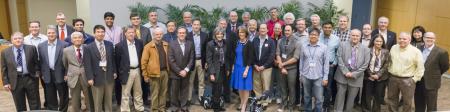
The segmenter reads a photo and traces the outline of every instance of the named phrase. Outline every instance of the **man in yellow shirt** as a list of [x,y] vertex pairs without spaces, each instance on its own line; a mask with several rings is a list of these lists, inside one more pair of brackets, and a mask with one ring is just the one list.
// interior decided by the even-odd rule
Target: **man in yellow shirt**
[[404,102],[403,108],[403,112],[412,112],[412,103],[415,90],[415,83],[421,79],[423,75],[424,71],[424,64],[421,52],[419,49],[410,45],[411,35],[402,31],[399,38],[399,43],[395,45],[391,48],[390,53],[391,62],[388,70],[391,75],[389,80],[388,91],[388,108],[390,112],[397,112],[399,108],[398,106],[399,98],[399,94],[402,93],[402,98]]

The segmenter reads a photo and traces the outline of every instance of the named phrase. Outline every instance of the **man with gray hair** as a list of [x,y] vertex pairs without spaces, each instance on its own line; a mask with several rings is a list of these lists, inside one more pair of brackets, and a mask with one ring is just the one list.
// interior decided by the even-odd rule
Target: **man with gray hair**
[[411,39],[411,35],[405,32],[401,32],[399,36],[399,43],[393,46],[390,51],[390,61],[391,59],[390,65],[388,68],[388,72],[391,74],[389,79],[388,86],[388,108],[389,112],[397,112],[400,105],[398,105],[399,101],[399,95],[401,94],[402,99],[404,104],[402,106],[403,112],[409,112],[413,111],[412,108],[412,103],[416,86],[416,82],[420,81],[424,73],[424,63],[422,54],[420,50],[410,44]]
[[284,23],[285,21],[285,25],[293,25],[295,20],[295,15],[293,13],[289,12],[287,13],[283,16]]
[[243,12],[242,15],[242,19],[243,23],[242,24],[243,26],[248,27],[250,19],[251,19],[251,14],[248,12]]
[[115,47],[116,58],[115,61],[117,65],[121,65],[118,68],[118,77],[121,83],[122,87],[122,99],[120,111],[130,111],[129,104],[130,100],[129,99],[131,95],[131,91],[133,91],[134,106],[137,111],[144,111],[142,96],[141,81],[140,62],[140,58],[142,54],[143,46],[143,42],[140,40],[135,38],[136,34],[135,33],[136,29],[132,26],[129,26],[124,28],[123,34],[125,35],[125,40],[119,42]]
[[155,28],[160,28],[163,32],[163,34],[165,34],[167,30],[166,25],[158,21],[158,12],[157,14],[156,10],[152,10],[154,11],[150,11],[148,14],[148,21],[150,21],[142,26],[144,26],[150,29],[150,31],[153,35],[153,30],[157,29]]
[[192,13],[188,11],[185,12],[184,11],[182,15],[183,19],[183,24],[179,26],[182,26],[186,28],[187,30],[187,32],[192,32]]
[[[389,30],[388,31],[389,19],[387,17],[383,16],[378,19],[378,29],[374,29],[372,32],[371,37],[374,37],[378,34],[382,35],[383,39],[384,37],[385,44],[388,50],[390,50],[393,45],[397,44],[397,42],[396,33]],[[372,40],[373,42],[374,38],[372,38],[371,42]]]
[[306,26],[306,20],[304,18],[300,18],[296,20],[295,23],[296,30],[294,34],[294,36],[299,37],[300,40],[302,44],[305,44],[309,42],[308,37],[309,36],[308,33]]
[[66,71],[64,68],[62,60],[63,56],[62,52],[65,47],[70,46],[65,41],[57,39],[56,34],[56,27],[53,25],[48,25],[47,32],[48,40],[41,43],[38,46],[39,59],[43,82],[41,83],[45,83],[46,89],[45,89],[47,97],[46,101],[48,110],[56,110],[65,112],[68,108],[68,90],[66,80],[67,80]]
[[[370,53],[370,49],[364,46],[360,43],[361,35],[361,31],[357,29],[353,29],[351,32],[351,40],[347,42],[340,43],[337,53],[338,67],[335,75],[334,76],[338,89],[335,102],[335,112],[349,112],[353,110],[354,102],[359,90],[363,84],[363,80],[364,72],[367,67],[369,63]],[[343,109],[345,104],[345,110]]]
[[41,105],[40,106],[39,89],[39,75],[40,67],[38,61],[38,55],[37,50],[34,46],[30,45],[23,45],[23,34],[19,32],[15,32],[11,37],[11,41],[13,45],[5,49],[1,53],[1,65],[3,86],[6,91],[10,91],[12,94],[15,106],[17,111],[27,111],[27,102],[30,110],[39,110]]
[[258,24],[256,20],[255,19],[251,19],[248,23],[249,37],[249,39],[248,40],[252,42],[253,42],[253,39],[258,36],[257,30],[257,26]]
[[232,32],[237,33],[237,29],[240,25],[241,26],[242,23],[239,23],[238,20],[238,15],[236,11],[230,11],[229,14],[229,23],[227,25],[226,32]]
[[307,32],[309,32],[312,28],[316,28],[320,30],[323,30],[321,29],[321,25],[320,22],[321,24],[320,17],[318,14],[313,14],[310,16],[311,26],[307,28]]

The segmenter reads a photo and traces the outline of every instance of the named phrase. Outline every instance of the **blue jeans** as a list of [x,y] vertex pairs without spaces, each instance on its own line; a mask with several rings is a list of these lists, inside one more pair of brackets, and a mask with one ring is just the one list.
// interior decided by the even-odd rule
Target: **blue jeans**
[[316,112],[320,112],[322,111],[323,93],[322,79],[321,78],[317,79],[307,79],[306,77],[302,76],[301,78],[303,86],[304,98],[304,103],[305,103],[304,107],[306,111],[307,112],[311,112],[313,111],[312,104],[312,96],[314,96],[316,100],[315,101],[314,111]]
[[324,88],[324,107],[328,107],[333,103],[334,103],[335,96],[337,91],[334,79],[334,75],[337,67],[336,66],[334,67],[329,67],[328,81],[328,85]]

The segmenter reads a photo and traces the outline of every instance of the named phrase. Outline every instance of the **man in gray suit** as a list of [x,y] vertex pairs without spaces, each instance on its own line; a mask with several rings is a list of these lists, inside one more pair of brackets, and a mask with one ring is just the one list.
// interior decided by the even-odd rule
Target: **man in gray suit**
[[101,25],[95,25],[94,28],[95,41],[87,45],[85,51],[85,55],[86,61],[84,61],[85,65],[85,70],[88,83],[92,88],[95,108],[95,112],[104,112],[102,111],[111,112],[112,110],[112,97],[114,84],[114,80],[117,77],[116,72],[115,58],[113,44],[110,42],[104,40],[105,34],[105,27]]
[[337,57],[338,61],[338,69],[334,77],[337,83],[338,92],[337,93],[335,103],[336,106],[335,109],[336,112],[343,112],[344,106],[345,103],[345,112],[353,111],[354,100],[363,84],[363,80],[364,72],[368,65],[370,56],[369,49],[361,44],[360,45],[361,31],[357,29],[352,29],[351,34],[350,41],[341,43],[338,49]]
[[27,111],[26,102],[28,102],[29,108],[31,110],[40,110],[39,87],[39,70],[38,55],[37,51],[35,47],[31,45],[23,45],[23,34],[19,32],[15,32],[12,36],[11,39],[13,46],[7,48],[2,51],[1,56],[1,61],[2,79],[5,90],[11,91],[14,101],[16,107],[16,111]]
[[67,82],[68,87],[69,87],[71,92],[70,93],[72,97],[70,101],[71,108],[70,111],[74,112],[78,112],[82,110],[80,110],[81,104],[81,96],[80,92],[82,92],[85,97],[85,104],[88,109],[93,109],[94,107],[92,103],[92,95],[90,91],[89,92],[89,87],[86,78],[84,66],[84,63],[83,63],[86,59],[84,55],[83,56],[85,47],[83,44],[84,40],[83,35],[81,32],[75,32],[71,34],[71,36],[72,46],[71,46],[64,48],[63,53],[63,65],[65,69],[65,74],[64,78]]
[[[190,68],[194,63],[194,46],[192,41],[186,40],[187,29],[183,27],[181,27],[177,29],[177,34],[178,38],[177,41],[172,41],[169,45],[168,55],[170,69],[171,71],[169,76],[172,81],[171,82],[171,93],[172,91],[171,98],[171,104],[175,109],[176,107],[176,111],[184,111],[182,112],[188,111],[187,99],[189,83],[189,79],[188,72],[192,69]],[[175,111],[174,109],[171,110]]]
[[[48,25],[47,32],[48,40],[43,42],[38,45],[39,58],[40,66],[44,83],[46,87],[45,91],[47,92],[47,110],[57,110],[61,111],[66,112],[68,107],[68,90],[67,85],[64,78],[65,74],[65,69],[63,65],[62,58],[63,54],[62,53],[63,49],[69,44],[61,40],[57,39],[56,34],[56,27],[53,25]],[[59,98],[59,104],[58,101],[58,96]],[[58,108],[59,105],[59,110]]]

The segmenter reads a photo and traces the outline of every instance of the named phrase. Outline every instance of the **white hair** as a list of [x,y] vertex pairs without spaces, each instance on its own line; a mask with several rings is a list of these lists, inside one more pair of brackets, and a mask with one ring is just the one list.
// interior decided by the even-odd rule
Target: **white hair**
[[82,39],[83,37],[82,38],[83,34],[80,32],[76,31],[72,33],[71,36],[72,37],[81,36]]
[[283,20],[286,20],[286,18],[291,17],[293,21],[294,19],[295,21],[295,15],[293,13],[289,12],[287,13],[283,16]]
[[320,21],[320,16],[317,14],[312,14],[310,17],[311,20],[313,17],[317,17]]
[[242,17],[247,16],[251,16],[249,12],[243,12],[242,15]]

